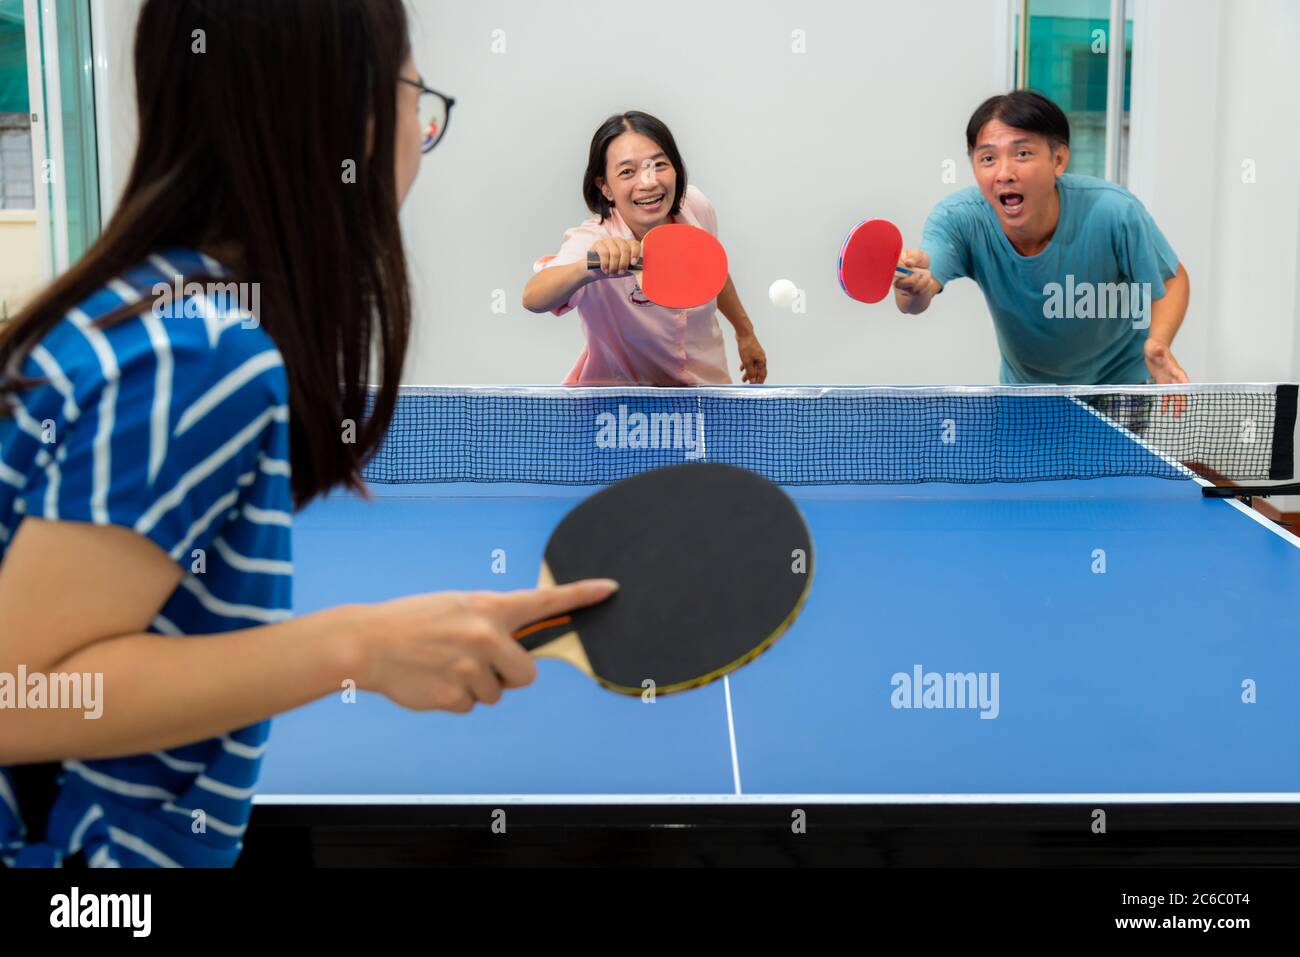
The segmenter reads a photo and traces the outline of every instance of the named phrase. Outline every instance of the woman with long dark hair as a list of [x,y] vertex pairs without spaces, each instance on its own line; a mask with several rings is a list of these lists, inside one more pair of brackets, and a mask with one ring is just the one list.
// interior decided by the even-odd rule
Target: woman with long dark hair
[[136,29],[135,60],[140,142],[119,207],[103,234],[79,263],[38,296],[0,337],[0,791],[0,858],[6,866],[229,866],[239,854],[271,718],[352,683],[410,708],[464,712],[534,680],[535,667],[510,635],[521,624],[607,597],[614,583],[585,582],[544,592],[431,594],[292,617],[290,535],[293,511],[337,485],[365,491],[360,469],[382,439],[393,411],[410,328],[410,301],[397,210],[416,177],[421,154],[441,137],[450,101],[426,87],[413,64],[401,0],[146,0]]
[[[743,381],[762,384],[767,376],[766,357],[730,277],[716,299],[693,309],[672,309],[655,305],[642,294],[628,268],[640,254],[640,243],[651,229],[669,223],[684,223],[718,234],[715,208],[697,187],[688,183],[686,167],[670,129],[657,118],[638,110],[610,116],[594,133],[582,185],[583,198],[593,216],[565,233],[559,252],[537,259],[522,302],[532,312],[578,310],[587,346],[563,382],[575,385],[705,385],[731,382],[716,311],[721,311],[734,328]],[[600,270],[587,269],[589,251],[599,255]]]

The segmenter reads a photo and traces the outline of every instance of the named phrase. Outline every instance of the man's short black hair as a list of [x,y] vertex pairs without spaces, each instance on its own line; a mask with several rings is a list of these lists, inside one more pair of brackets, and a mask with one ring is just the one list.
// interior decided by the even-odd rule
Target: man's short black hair
[[1070,132],[1068,119],[1059,106],[1047,97],[1033,90],[1022,89],[989,97],[974,111],[968,123],[966,133],[968,154],[974,151],[979,133],[988,122],[997,119],[1012,127],[1045,136],[1052,148],[1069,145]]

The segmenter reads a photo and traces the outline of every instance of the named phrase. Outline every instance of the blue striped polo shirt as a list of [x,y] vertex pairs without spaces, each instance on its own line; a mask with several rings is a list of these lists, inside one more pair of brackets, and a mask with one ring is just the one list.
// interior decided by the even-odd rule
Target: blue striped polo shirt
[[[256,627],[290,618],[292,502],[287,378],[280,353],[247,307],[252,300],[213,284],[183,290],[177,277],[228,274],[219,264],[190,249],[162,251],[100,289],[61,319],[27,358],[23,373],[47,381],[11,401],[12,415],[0,419],[0,564],[23,516],[126,527],[154,542],[181,567],[184,576],[148,629],[165,636],[207,635]],[[0,768],[0,857],[9,866],[49,866],[80,850],[92,866],[230,866],[239,854],[269,728],[266,721],[186,746],[108,760],[67,760],[43,844],[27,843],[9,774]],[[90,323],[127,302],[153,298],[160,283],[182,293],[170,306],[98,330]],[[105,686],[104,710],[112,709],[111,687]]]

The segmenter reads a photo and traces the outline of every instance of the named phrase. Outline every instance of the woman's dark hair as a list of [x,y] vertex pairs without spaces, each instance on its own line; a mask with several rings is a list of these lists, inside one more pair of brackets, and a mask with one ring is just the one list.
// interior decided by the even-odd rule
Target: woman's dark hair
[[[0,415],[8,411],[8,398],[43,381],[21,376],[28,354],[67,312],[112,279],[169,245],[230,250],[222,259],[235,281],[259,284],[260,322],[284,357],[290,392],[293,493],[298,507],[340,483],[362,491],[361,468],[377,447],[393,413],[410,331],[410,293],[398,218],[394,147],[398,77],[409,54],[408,24],[401,0],[147,0],[140,13],[134,47],[139,143],[119,205],[100,237],[77,264],[35,297],[0,339]],[[150,291],[141,302],[114,311],[97,322],[105,327],[149,310],[155,298]],[[343,421],[357,422],[355,443],[341,441]],[[367,416],[372,367],[380,380]],[[220,277],[185,276],[186,283]]]
[[1044,136],[1052,148],[1069,145],[1070,133],[1068,119],[1059,106],[1047,97],[1033,90],[1022,89],[990,97],[980,104],[970,118],[966,130],[968,154],[974,151],[979,133],[988,122],[997,119],[1012,127]]
[[583,177],[582,190],[587,207],[603,221],[610,215],[612,205],[607,201],[596,183],[597,178],[605,175],[608,148],[612,141],[625,132],[635,132],[645,136],[659,145],[676,171],[677,187],[669,215],[678,214],[687,185],[687,171],[671,132],[664,123],[652,115],[639,111],[629,111],[614,115],[605,120],[592,137],[587,167]]

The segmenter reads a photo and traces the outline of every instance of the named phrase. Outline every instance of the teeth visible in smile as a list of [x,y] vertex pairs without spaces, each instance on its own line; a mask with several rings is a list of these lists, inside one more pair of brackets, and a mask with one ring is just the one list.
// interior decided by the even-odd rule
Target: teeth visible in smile
[[635,205],[644,206],[653,205],[664,199],[662,194],[659,196],[646,200],[634,201]]

